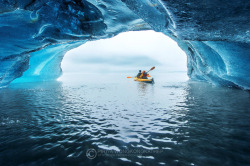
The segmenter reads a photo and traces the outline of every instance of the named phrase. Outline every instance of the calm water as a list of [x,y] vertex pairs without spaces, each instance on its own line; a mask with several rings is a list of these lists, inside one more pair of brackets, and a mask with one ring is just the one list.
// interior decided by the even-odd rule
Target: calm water
[[0,165],[119,165],[198,165],[202,166],[211,165],[250,165],[250,93],[246,91],[217,87],[204,83],[188,81],[184,73],[170,73],[155,76],[155,85],[135,82],[131,79],[127,79],[125,75],[112,74],[94,75],[79,74],[74,76],[65,75],[58,82],[14,84],[5,89],[0,89]]

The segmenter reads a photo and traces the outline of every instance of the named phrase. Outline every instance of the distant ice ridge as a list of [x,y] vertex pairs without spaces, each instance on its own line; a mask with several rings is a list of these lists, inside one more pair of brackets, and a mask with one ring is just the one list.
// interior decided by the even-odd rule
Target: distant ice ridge
[[4,87],[14,80],[15,82],[32,81],[43,81],[55,79],[61,74],[60,64],[65,52],[82,44],[90,40],[95,40],[112,37],[122,32],[129,31],[147,30],[152,29],[159,32],[163,32],[177,42],[182,49],[186,52],[188,60],[188,74],[190,78],[200,80],[231,87],[239,87],[245,89],[250,89],[250,47],[249,43],[250,33],[249,26],[250,28],[250,1],[240,0],[236,1],[228,0],[194,1],[196,0],[146,0],[142,1],[134,0],[113,0],[111,1],[95,0],[0,0],[0,86]]

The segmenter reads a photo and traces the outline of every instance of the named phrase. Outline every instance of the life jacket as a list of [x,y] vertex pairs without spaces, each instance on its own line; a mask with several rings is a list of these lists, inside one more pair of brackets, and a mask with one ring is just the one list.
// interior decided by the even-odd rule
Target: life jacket
[[143,72],[140,76],[140,78],[145,79],[147,79],[147,75],[149,75],[145,72]]

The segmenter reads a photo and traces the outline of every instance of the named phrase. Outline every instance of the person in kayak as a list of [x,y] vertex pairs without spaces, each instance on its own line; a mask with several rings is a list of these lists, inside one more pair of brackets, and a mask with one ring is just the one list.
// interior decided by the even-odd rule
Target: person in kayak
[[138,75],[137,73],[137,78],[140,78],[141,74],[142,74],[140,69]]
[[140,78],[145,79],[149,79],[147,77],[148,75],[146,71],[144,70],[140,76]]

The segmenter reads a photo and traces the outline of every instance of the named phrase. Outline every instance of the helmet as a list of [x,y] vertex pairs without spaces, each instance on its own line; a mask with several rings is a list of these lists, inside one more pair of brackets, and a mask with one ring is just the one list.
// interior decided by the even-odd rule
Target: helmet
[[142,73],[145,73],[147,71],[143,70]]
[[138,71],[141,73],[141,70]]

